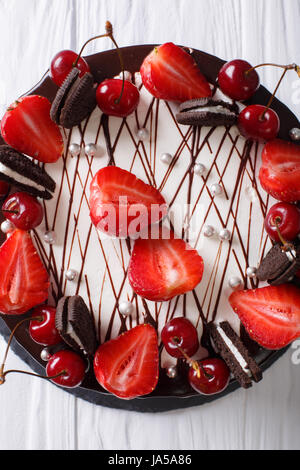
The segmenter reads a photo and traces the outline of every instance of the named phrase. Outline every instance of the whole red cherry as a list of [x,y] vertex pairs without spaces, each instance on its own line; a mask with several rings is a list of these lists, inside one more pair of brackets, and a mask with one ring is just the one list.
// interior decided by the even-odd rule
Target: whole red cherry
[[225,63],[221,68],[218,75],[218,82],[222,92],[234,100],[243,101],[249,99],[255,92],[259,86],[260,82],[259,77],[255,69],[251,70],[252,66],[246,61],[238,59]]
[[194,390],[201,394],[210,395],[222,392],[227,386],[229,382],[230,378],[230,373],[229,369],[226,364],[222,359],[218,358],[208,358],[200,361],[196,361],[197,367],[190,367],[188,374],[188,379],[190,384]]
[[271,239],[277,242],[281,241],[278,233],[278,229],[283,239],[290,241],[294,241],[300,232],[300,209],[295,205],[290,203],[284,202],[278,202],[271,207],[268,212],[265,219],[264,224],[266,230]]
[[[57,53],[53,58],[51,62],[50,69],[50,76],[53,81],[56,85],[60,87],[73,68],[74,64],[77,59],[78,55],[77,53],[71,50],[64,50]],[[80,57],[76,66],[80,71],[79,77],[82,77],[85,73],[90,72],[90,68],[86,60]]]
[[279,131],[280,127],[280,121],[277,113],[273,110],[262,105],[254,104],[256,105],[250,105],[244,108],[239,115],[238,120],[238,126],[241,134],[247,138],[250,138],[261,141],[266,141],[270,140],[275,139]]
[[36,198],[29,194],[24,192],[17,192],[10,195],[4,202],[2,206],[2,211],[5,217],[9,220],[19,229],[27,231],[32,229],[36,227],[41,224],[44,215],[43,208],[39,201]]
[[[50,380],[55,383],[61,386],[68,388],[75,388],[81,384],[85,376],[86,365],[85,362],[80,355],[70,350],[60,350],[52,355],[47,364],[46,369],[46,373]],[[62,374],[55,378],[50,378],[58,374]]]
[[166,323],[161,333],[161,338],[163,343],[166,350],[171,356],[179,358],[185,357],[182,351],[188,356],[193,356],[199,348],[199,343],[197,330],[189,320],[184,317],[176,317]]
[[62,340],[55,325],[56,308],[46,305],[42,305],[35,308],[32,313],[32,317],[38,317],[30,321],[29,328],[29,332],[32,339],[37,343],[45,346],[49,346],[57,344],[61,342]]
[[96,92],[96,98],[99,107],[104,114],[120,117],[125,117],[131,114],[138,106],[140,96],[138,88],[131,82],[127,80],[124,81],[124,87],[121,99],[122,100],[118,101],[121,93],[123,80],[117,78],[115,79],[107,79],[100,83]]

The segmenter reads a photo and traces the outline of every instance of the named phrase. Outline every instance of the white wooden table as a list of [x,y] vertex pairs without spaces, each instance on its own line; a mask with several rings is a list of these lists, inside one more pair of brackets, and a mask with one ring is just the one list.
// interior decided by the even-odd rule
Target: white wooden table
[[[265,61],[279,63],[300,62],[300,0],[52,0],[0,0],[0,95],[1,115],[7,105],[37,82],[49,66],[50,60],[57,51],[68,48],[78,51],[85,40],[103,31],[107,18],[113,23],[117,40],[121,46],[148,43],[161,43],[169,41],[204,50],[225,59],[244,58],[254,65]],[[152,415],[102,408],[76,398],[47,382],[21,375],[10,375],[5,385],[0,388],[1,417],[0,422],[0,449],[60,449],[64,450],[93,449],[293,449],[300,448],[300,365],[293,364],[291,360],[293,350],[291,348],[265,375],[264,380],[248,391],[240,390],[211,404],[185,410]],[[300,80],[290,71],[280,88],[278,95],[300,118]],[[260,69],[261,82],[270,89],[274,88],[280,72],[274,68]],[[105,39],[89,44],[86,54],[111,48],[110,42]],[[11,352],[8,359],[10,368],[24,368],[24,363]],[[0,354],[4,351],[5,343],[1,337]]]

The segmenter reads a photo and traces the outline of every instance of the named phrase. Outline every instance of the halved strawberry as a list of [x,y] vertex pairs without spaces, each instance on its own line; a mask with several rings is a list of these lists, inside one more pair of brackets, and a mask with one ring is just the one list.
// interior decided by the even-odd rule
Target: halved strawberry
[[300,200],[300,146],[286,140],[276,139],[265,144],[262,154],[262,165],[260,169],[259,176],[260,182],[263,188],[273,197],[281,201],[292,202]]
[[94,359],[94,370],[96,378],[101,386],[118,397],[124,399],[132,399],[136,397],[149,394],[154,390],[157,384],[159,372],[159,360],[157,334],[155,329],[150,324],[142,324],[101,345],[96,352]]
[[300,336],[300,289],[291,284],[282,284],[278,286],[269,286],[250,290],[238,291],[233,292],[229,297],[229,301],[233,309],[238,316],[245,327],[248,333],[258,344],[267,349],[281,349]]
[[131,286],[135,293],[147,299],[154,301],[166,301],[178,295],[183,294],[195,288],[202,278],[204,266],[203,260],[196,250],[192,249],[188,244],[181,239],[176,239],[173,232],[170,232],[170,237],[166,238],[160,237],[156,239],[141,239],[136,240],[134,246],[128,269],[128,278]]
[[26,312],[33,307],[45,301],[48,297],[49,279],[47,271],[43,265],[30,236],[28,232],[19,230],[15,230],[0,247],[0,312],[4,314],[11,314],[15,315],[22,314]]
[[145,58],[140,70],[142,81],[147,90],[157,98],[173,101],[183,102],[191,99],[211,96],[211,89],[208,82],[199,69],[193,57],[180,47],[170,42],[157,47]]
[[126,237],[142,230],[149,225],[157,222],[167,214],[167,207],[164,199],[158,190],[139,179],[133,174],[118,167],[110,166],[102,169],[97,172],[92,181],[90,187],[90,214],[92,222],[96,227],[109,235],[121,237]]
[[16,150],[44,163],[51,163],[55,162],[61,157],[64,146],[62,136],[59,127],[51,120],[50,113],[51,103],[47,98],[37,95],[30,95],[19,99],[9,106],[7,111],[1,121],[1,130],[2,136],[6,143]]

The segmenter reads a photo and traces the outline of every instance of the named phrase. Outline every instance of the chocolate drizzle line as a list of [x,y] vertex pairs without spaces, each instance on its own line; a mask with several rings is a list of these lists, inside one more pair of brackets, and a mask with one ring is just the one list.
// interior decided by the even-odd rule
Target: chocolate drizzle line
[[113,151],[111,143],[109,128],[109,119],[108,115],[104,114],[102,114],[101,119],[101,123],[103,127],[104,134],[106,146],[107,151],[109,159],[108,162],[108,166],[111,165],[115,165],[115,163]]

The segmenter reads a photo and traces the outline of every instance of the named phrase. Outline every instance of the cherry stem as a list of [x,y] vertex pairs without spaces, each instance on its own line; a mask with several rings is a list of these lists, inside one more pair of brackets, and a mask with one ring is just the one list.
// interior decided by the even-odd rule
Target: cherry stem
[[280,85],[288,69],[289,68],[285,68],[281,76],[273,93],[268,102],[266,107],[259,118],[260,121],[263,121],[266,113],[270,107],[273,100]]
[[125,83],[124,67],[124,63],[122,55],[119,47],[113,35],[113,29],[112,24],[108,21],[106,21],[105,27],[106,33],[104,34],[95,36],[87,40],[83,45],[74,63],[73,62],[73,67],[76,67],[81,56],[87,44],[94,40],[106,37],[109,37],[113,43],[116,48],[118,55],[120,63],[122,75],[122,88],[119,97],[114,101],[117,105],[121,100],[123,94]]
[[196,371],[198,379],[199,377],[200,379],[201,372],[203,373],[205,377],[209,379],[213,378],[213,376],[206,371],[200,362],[192,360],[186,353],[178,344],[178,340],[179,341],[177,337],[172,338],[172,340],[175,345],[184,357],[190,366]]
[[4,372],[4,369],[10,345],[17,329],[24,323],[28,321],[35,320],[40,321],[44,320],[42,316],[35,316],[27,318],[26,318],[17,323],[11,332],[8,340],[7,345],[2,363],[0,367],[0,384],[4,382],[4,379],[6,372]]
[[245,73],[246,75],[253,70],[260,67],[267,66],[272,66],[280,68],[283,68],[284,70],[276,87],[266,107],[259,118],[260,121],[264,121],[265,115],[271,104],[280,85],[280,84],[288,70],[295,70],[298,75],[300,78],[300,67],[296,64],[294,63],[286,65],[283,65],[271,63],[262,63],[264,64],[259,64],[246,70]]
[[66,374],[67,372],[64,370],[63,370],[59,373],[53,376],[43,376],[32,372],[14,369],[11,369],[4,372],[2,370],[2,366],[0,369],[0,385],[4,384],[6,375],[10,373],[20,373],[49,380],[54,379],[61,376]]
[[265,66],[272,66],[280,68],[283,68],[287,70],[295,70],[298,74],[299,70],[299,67],[296,63],[285,65],[270,63],[263,63],[252,67],[245,71],[245,74],[247,74],[251,71],[257,68]]
[[2,209],[3,214],[4,213],[19,214],[19,211],[16,210]]
[[286,251],[291,251],[293,247],[292,245],[285,240],[281,233],[279,227],[280,222],[281,224],[281,218],[278,216],[273,219],[273,220],[276,230],[279,239],[283,246],[283,249]]

